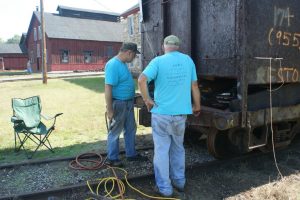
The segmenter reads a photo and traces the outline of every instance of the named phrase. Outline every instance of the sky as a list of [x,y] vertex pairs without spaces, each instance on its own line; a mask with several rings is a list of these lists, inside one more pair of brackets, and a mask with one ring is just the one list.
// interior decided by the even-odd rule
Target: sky
[[[15,34],[20,35],[27,32],[28,27],[32,16],[32,12],[36,10],[36,6],[40,6],[40,0],[0,0],[0,38],[5,41],[10,38],[12,38]],[[95,10],[112,12],[121,13],[138,3],[138,0],[44,0],[44,11],[51,13],[57,13],[56,9],[58,5],[62,5],[72,7]]]

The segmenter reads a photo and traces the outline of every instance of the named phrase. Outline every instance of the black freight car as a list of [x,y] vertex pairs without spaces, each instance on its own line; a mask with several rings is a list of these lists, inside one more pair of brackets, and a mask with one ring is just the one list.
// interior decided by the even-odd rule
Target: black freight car
[[[241,153],[250,151],[256,148],[267,150],[272,146],[272,135],[276,147],[285,146],[289,144],[300,129],[300,17],[300,1],[296,0],[228,0],[224,1],[216,0],[142,0],[140,5],[143,18],[142,26],[142,61],[144,68],[154,56],[162,54],[161,45],[164,37],[171,34],[179,36],[182,41],[181,51],[191,55],[197,67],[197,72],[201,94],[202,111],[200,117],[188,116],[187,129],[199,131],[199,135],[203,134],[207,136],[207,143],[209,152],[216,157],[222,157],[233,151]],[[139,123],[148,126],[150,122],[149,114],[144,106],[139,108]]]

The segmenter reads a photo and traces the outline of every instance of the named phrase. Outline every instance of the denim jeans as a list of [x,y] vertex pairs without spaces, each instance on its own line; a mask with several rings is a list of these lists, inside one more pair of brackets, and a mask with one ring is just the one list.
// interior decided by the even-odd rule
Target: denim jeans
[[183,145],[185,126],[186,119],[186,115],[164,115],[156,114],[152,113],[152,128],[154,144],[154,168],[156,184],[162,194],[171,195],[173,192],[171,181],[178,186],[183,188],[186,182],[185,175],[185,150]]
[[119,137],[122,131],[124,132],[125,149],[126,153],[126,157],[129,157],[136,156],[135,144],[136,126],[134,115],[134,107],[133,100],[125,100],[127,101],[119,100],[113,100],[112,106],[113,106],[114,115],[109,127],[109,131],[107,141],[107,155],[109,160],[118,160],[119,150]]

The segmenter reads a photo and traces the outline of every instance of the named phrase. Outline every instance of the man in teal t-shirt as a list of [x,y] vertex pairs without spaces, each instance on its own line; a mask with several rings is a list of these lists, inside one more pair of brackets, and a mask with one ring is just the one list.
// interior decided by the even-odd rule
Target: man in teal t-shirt
[[135,85],[131,74],[126,63],[132,62],[138,52],[136,43],[123,43],[118,55],[108,61],[105,67],[105,88],[106,112],[108,118],[110,122],[109,125],[109,131],[107,141],[107,157],[106,164],[113,166],[121,166],[122,164],[118,157],[119,155],[119,136],[124,129],[124,136],[126,156],[128,161],[143,161],[148,159],[136,153],[135,147],[136,125],[134,115],[134,105],[133,101],[135,93]]
[[[153,59],[139,77],[139,85],[142,96],[147,107],[152,114],[151,122],[153,135],[154,147],[154,168],[156,184],[156,189],[163,197],[171,197],[173,192],[173,187],[180,191],[184,191],[185,181],[185,152],[183,142],[186,118],[188,114],[193,114],[198,115],[200,110],[200,94],[198,86],[195,65],[192,60],[188,55],[183,54],[178,51],[180,43],[180,39],[172,34],[164,39],[164,44],[163,46],[165,54],[157,57]],[[153,79],[155,84],[154,95],[154,101],[150,98],[147,85]],[[192,95],[194,104],[192,107],[191,95]]]

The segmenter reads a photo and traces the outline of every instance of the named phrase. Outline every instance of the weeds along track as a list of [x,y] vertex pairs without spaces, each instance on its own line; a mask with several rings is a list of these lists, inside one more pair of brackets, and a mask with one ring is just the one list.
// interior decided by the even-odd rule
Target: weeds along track
[[[68,161],[68,162],[76,159],[76,157],[65,157],[61,158],[56,158],[41,160],[37,160],[33,161],[29,160],[23,162],[17,163],[12,163],[8,164],[0,165],[0,170],[14,168],[23,166],[27,166],[40,165],[53,163],[60,162]],[[137,151],[146,151],[152,149],[153,149],[152,145],[151,147],[146,147],[137,149]],[[100,154],[104,157],[106,157],[107,154],[106,153],[102,153]],[[120,155],[125,154],[125,151],[120,151]],[[94,158],[97,156],[90,156],[87,158]]]

